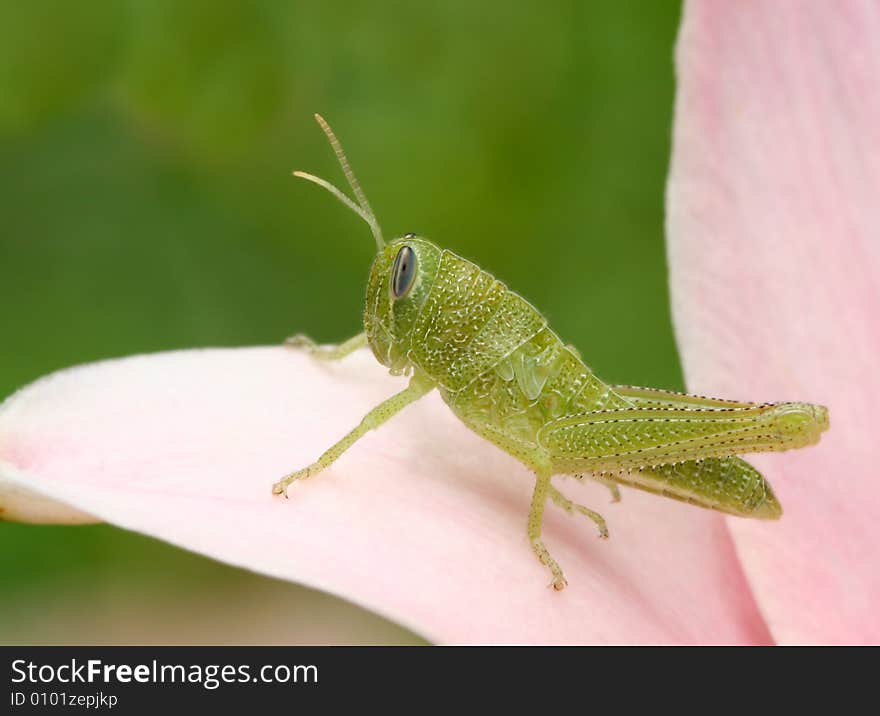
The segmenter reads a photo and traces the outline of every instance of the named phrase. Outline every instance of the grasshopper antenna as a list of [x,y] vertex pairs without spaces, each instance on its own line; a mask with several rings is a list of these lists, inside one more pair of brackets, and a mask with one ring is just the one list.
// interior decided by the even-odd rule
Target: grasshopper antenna
[[369,225],[375,239],[379,252],[383,249],[385,245],[380,227],[371,207],[351,167],[340,143],[332,129],[320,114],[315,114],[315,118],[327,137],[345,175],[348,182],[358,201],[357,204],[339,189],[325,180],[311,174],[300,171],[294,171],[293,175],[316,184],[327,190],[346,206],[359,216]]

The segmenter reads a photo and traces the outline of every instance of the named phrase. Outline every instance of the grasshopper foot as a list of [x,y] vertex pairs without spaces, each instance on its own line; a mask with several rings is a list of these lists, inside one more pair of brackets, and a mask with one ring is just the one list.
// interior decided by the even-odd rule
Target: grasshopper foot
[[532,546],[535,553],[541,562],[551,571],[553,578],[551,585],[556,591],[561,591],[568,584],[559,565],[552,557],[541,539],[532,539]]
[[282,495],[286,499],[288,499],[287,488],[287,483],[286,485],[283,480],[277,482],[273,484],[272,489],[272,495]]
[[296,334],[284,340],[284,346],[288,347],[304,349],[306,353],[315,358],[326,361],[335,361],[341,359],[367,344],[366,333],[361,333],[346,341],[339,344],[323,346],[318,344],[311,338],[303,334]]
[[311,351],[315,350],[318,346],[314,340],[304,334],[296,334],[287,338],[286,338],[283,345],[290,347],[303,347]]
[[312,472],[311,468],[304,468],[304,469],[297,471],[286,476],[274,484],[272,488],[272,493],[275,495],[282,495],[286,500],[288,497],[288,487],[295,481],[309,477]]
[[551,585],[555,591],[562,591],[567,585],[567,581],[563,576],[555,577],[551,584]]

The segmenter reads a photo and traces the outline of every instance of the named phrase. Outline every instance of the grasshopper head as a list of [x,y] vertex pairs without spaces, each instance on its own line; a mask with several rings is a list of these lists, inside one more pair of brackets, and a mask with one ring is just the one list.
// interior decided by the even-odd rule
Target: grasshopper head
[[409,352],[413,329],[422,307],[427,299],[439,265],[441,250],[431,242],[414,234],[407,234],[390,242],[379,251],[372,265],[366,293],[364,324],[369,343],[376,358],[394,374],[404,373],[409,367]]
[[364,322],[367,336],[375,357],[394,374],[401,374],[411,367],[408,356],[412,331],[421,308],[427,297],[439,264],[441,252],[434,244],[413,234],[407,234],[386,244],[372,209],[351,168],[340,143],[325,120],[316,113],[315,118],[329,140],[357,201],[356,202],[326,180],[298,170],[293,174],[316,184],[327,190],[368,224],[376,242],[377,254],[372,267],[367,289]]

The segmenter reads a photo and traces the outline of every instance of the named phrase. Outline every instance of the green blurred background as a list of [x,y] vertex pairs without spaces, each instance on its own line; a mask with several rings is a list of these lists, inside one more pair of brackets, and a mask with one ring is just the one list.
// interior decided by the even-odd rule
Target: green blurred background
[[[593,369],[606,380],[682,388],[670,323],[662,229],[673,95],[672,53],[680,9],[677,2],[487,1],[362,3],[178,0],[0,1],[0,17],[0,397],[58,367],[104,358],[173,348],[276,343],[294,331],[332,342],[358,332],[366,274],[375,248],[367,227],[328,196],[289,175],[294,167],[344,181],[311,113],[322,112],[339,133],[387,235],[417,231],[477,262],[540,307],[563,338],[577,344]],[[336,598],[237,570],[112,527],[45,527],[0,523],[0,643],[419,643],[419,637]]]

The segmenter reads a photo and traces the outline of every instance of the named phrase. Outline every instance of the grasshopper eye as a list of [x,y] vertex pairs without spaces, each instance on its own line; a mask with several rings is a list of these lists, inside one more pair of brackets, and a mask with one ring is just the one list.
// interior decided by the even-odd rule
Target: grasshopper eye
[[391,291],[394,299],[399,299],[404,297],[408,293],[412,286],[416,272],[416,254],[410,246],[403,246],[397,254],[392,265],[391,282]]

